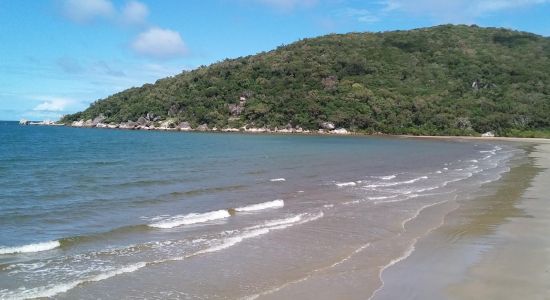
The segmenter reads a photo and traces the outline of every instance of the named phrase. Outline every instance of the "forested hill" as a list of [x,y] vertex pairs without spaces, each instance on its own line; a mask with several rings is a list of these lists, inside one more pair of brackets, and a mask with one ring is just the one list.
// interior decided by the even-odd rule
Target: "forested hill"
[[429,28],[393,32],[335,34],[303,40],[252,56],[230,59],[136,88],[132,88],[95,102],[87,110],[63,117],[62,122],[91,119],[104,114],[106,123],[120,123],[146,116],[155,116],[155,120],[187,121],[193,126],[201,124],[219,128],[248,126],[269,128],[291,126],[314,130],[327,121],[355,131],[403,134],[475,134],[493,130],[502,135],[521,135],[527,132],[548,130],[550,126],[550,38],[523,32],[474,26],[443,25]]

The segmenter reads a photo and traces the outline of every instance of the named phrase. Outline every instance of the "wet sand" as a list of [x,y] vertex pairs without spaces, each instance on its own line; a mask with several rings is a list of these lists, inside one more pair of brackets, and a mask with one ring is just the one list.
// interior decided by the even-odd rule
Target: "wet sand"
[[384,286],[374,295],[373,299],[550,299],[550,238],[548,234],[550,227],[550,145],[546,144],[531,145],[529,157],[519,163],[499,181],[489,184],[483,191],[472,199],[458,202],[459,208],[449,213],[445,218],[444,225],[438,228],[419,240],[415,247],[415,251],[406,259],[386,269],[382,275]]

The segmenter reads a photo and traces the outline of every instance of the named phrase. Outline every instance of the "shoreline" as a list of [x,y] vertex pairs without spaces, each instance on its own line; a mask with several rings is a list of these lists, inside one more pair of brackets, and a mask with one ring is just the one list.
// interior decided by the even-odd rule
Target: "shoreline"
[[215,128],[211,129],[187,128],[184,129],[180,128],[154,127],[141,126],[133,127],[121,127],[121,124],[113,125],[99,123],[101,124],[91,126],[58,124],[58,123],[39,123],[30,123],[22,126],[46,126],[74,128],[105,129],[121,130],[140,131],[156,131],[179,132],[217,133],[250,134],[293,135],[316,136],[346,136],[369,137],[384,137],[410,139],[447,140],[493,141],[514,142],[545,143],[550,143],[550,138],[505,137],[499,136],[490,137],[476,136],[456,136],[444,135],[440,136],[428,135],[413,135],[405,134],[401,135],[380,133],[366,133],[350,131],[344,128],[340,128],[329,130],[320,129],[316,131],[299,129],[278,129],[254,128],[229,128],[219,129]]
[[550,211],[547,207],[547,197],[550,193],[547,183],[550,178],[550,144],[538,142],[528,154],[527,161],[518,163],[504,177],[499,179],[446,215],[443,224],[419,240],[413,252],[407,257],[387,270],[383,275],[384,288],[372,299],[395,299],[404,298],[427,299],[545,299],[550,293],[550,288],[547,284],[550,280],[550,255],[546,249],[550,249],[550,240],[545,233],[550,224]]

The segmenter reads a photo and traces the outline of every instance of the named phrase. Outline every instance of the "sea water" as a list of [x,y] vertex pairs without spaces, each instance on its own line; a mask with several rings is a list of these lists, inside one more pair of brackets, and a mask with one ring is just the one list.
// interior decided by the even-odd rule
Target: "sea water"
[[0,299],[19,299],[43,297],[69,298],[255,298],[269,295],[293,284],[305,284],[309,278],[352,262],[361,253],[370,253],[372,264],[363,259],[360,265],[378,274],[382,267],[405,257],[415,237],[399,242],[403,248],[390,255],[383,244],[400,236],[411,220],[419,219],[426,208],[457,200],[508,171],[512,158],[524,152],[509,146],[493,143],[406,139],[400,138],[157,132],[30,126],[20,126],[15,122],[0,122]]

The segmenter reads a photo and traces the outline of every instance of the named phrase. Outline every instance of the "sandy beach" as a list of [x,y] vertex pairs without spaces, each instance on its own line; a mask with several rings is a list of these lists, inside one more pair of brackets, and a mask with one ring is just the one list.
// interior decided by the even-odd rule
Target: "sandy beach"
[[[530,146],[528,159],[522,161],[500,180],[491,184],[471,201],[458,201],[460,207],[446,215],[443,225],[419,240],[415,247],[415,251],[405,260],[385,270],[382,276],[385,287],[377,292],[373,299],[550,299],[550,240],[547,233],[550,226],[550,210],[548,206],[550,191],[550,145],[546,144]],[[521,139],[522,142],[539,142]]]

